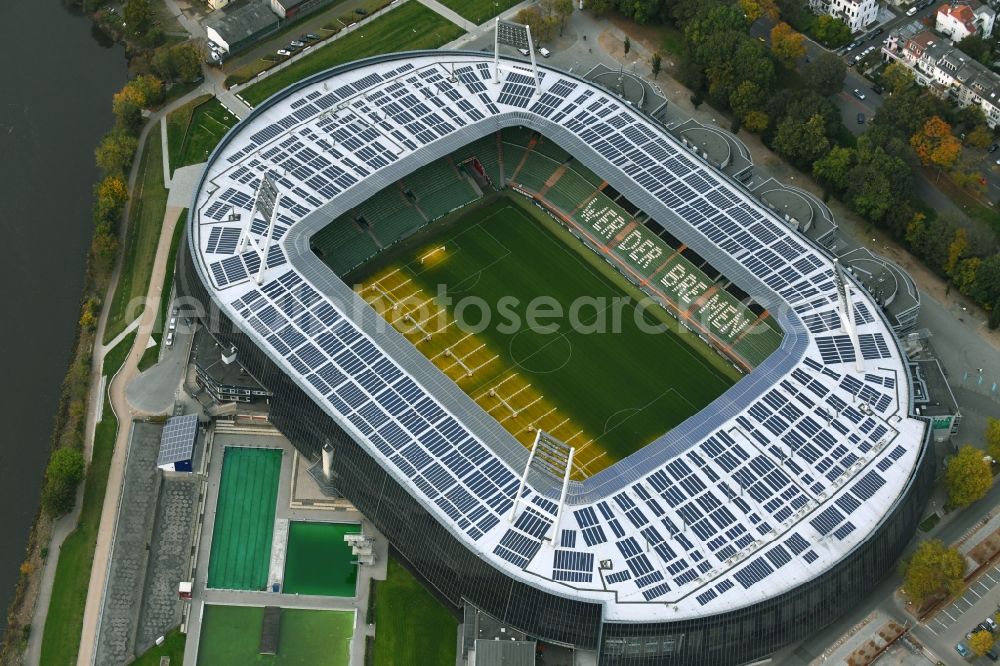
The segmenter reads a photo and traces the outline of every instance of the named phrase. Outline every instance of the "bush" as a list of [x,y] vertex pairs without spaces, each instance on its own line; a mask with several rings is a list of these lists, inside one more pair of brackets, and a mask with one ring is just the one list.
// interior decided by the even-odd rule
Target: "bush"
[[72,510],[75,501],[76,489],[84,477],[85,463],[83,456],[76,448],[60,448],[53,453],[46,469],[46,477],[42,495],[42,505],[47,514],[54,518],[65,514]]

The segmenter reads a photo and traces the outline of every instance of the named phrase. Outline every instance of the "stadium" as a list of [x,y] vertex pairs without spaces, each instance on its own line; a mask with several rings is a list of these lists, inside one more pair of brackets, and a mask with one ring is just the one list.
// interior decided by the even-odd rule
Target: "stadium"
[[[190,207],[186,251],[178,259],[179,292],[208,305],[200,318],[221,344],[236,346],[242,365],[272,393],[270,420],[312,461],[330,447],[335,487],[371,520],[415,571],[453,608],[473,607],[536,638],[594,654],[601,664],[739,664],[752,662],[813,634],[848,609],[890,570],[916,527],[934,476],[927,422],[913,416],[908,366],[886,319],[855,279],[726,176],[611,91],[575,75],[483,53],[430,51],[392,54],[347,64],[300,82],[271,98],[228,134],[212,154]],[[632,321],[664,324],[653,336],[623,325],[610,335],[480,326],[468,331],[434,285],[464,297],[549,295],[557,302],[597,295],[645,305]]]

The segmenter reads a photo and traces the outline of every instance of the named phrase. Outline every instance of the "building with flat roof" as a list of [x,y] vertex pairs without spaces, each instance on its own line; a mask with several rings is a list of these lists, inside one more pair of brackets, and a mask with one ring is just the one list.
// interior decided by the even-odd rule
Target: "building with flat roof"
[[896,334],[900,335],[910,330],[915,326],[920,311],[920,295],[910,275],[895,263],[865,247],[859,247],[840,255],[839,259],[844,263],[882,309]]
[[269,0],[246,0],[242,2],[229,4],[213,12],[202,21],[208,39],[229,53],[234,53],[250,45],[257,40],[276,31],[279,26],[279,16],[272,11]]
[[[259,106],[215,148],[199,183],[178,265],[178,291],[209,306],[203,318],[223,347],[236,346],[242,363],[272,392],[270,419],[312,461],[327,445],[338,491],[362,511],[438,594],[456,608],[472,606],[533,638],[583,651],[600,664],[742,664],[766,657],[787,644],[807,638],[851,607],[889,572],[912,535],[934,481],[928,422],[914,413],[910,368],[883,310],[858,280],[694,148],[676,139],[659,123],[602,86],[546,66],[535,78],[522,62],[475,52],[429,51],[384,55],[337,67],[295,84]],[[531,128],[561,147],[657,226],[699,255],[773,317],[784,333],[781,346],[709,406],[641,449],[582,481],[561,485],[532,466],[528,450],[378,314],[312,251],[310,237],[387,185],[504,127]]]

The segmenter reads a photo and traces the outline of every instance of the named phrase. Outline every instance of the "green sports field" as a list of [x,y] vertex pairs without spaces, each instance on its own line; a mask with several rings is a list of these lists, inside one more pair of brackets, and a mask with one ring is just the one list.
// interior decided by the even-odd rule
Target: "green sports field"
[[222,474],[213,530],[207,587],[213,588],[239,590],[264,590],[267,585],[277,493],[283,451],[277,449],[234,447],[225,447]]
[[[412,252],[362,281],[360,294],[520,441],[529,446],[538,427],[577,447],[575,478],[585,477],[627,456],[703,408],[737,380],[740,375],[689,333],[679,334],[676,322],[658,306],[635,307],[642,295],[555,222],[515,198],[502,197],[412,241]],[[454,301],[437,312],[430,296],[440,293],[439,284]],[[541,317],[554,309],[562,309],[562,317]],[[491,312],[487,323],[482,312]]]
[[256,664],[280,666],[347,666],[349,662],[349,644],[353,634],[354,614],[350,612],[286,609],[281,610],[279,645],[277,655],[259,655],[258,650],[264,609],[260,607],[205,605],[202,620],[197,662],[199,666],[248,666]]

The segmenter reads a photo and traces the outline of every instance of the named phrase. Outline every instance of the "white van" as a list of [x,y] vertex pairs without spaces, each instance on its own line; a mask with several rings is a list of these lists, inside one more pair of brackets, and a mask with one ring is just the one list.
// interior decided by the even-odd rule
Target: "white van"
[[914,6],[907,10],[906,15],[910,17],[914,16],[918,10],[919,8],[916,6]]
[[539,49],[539,53],[544,57],[546,58],[550,57],[551,53],[548,49],[547,49],[543,47]]

